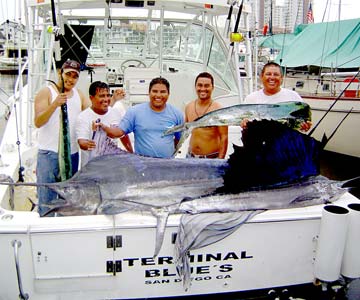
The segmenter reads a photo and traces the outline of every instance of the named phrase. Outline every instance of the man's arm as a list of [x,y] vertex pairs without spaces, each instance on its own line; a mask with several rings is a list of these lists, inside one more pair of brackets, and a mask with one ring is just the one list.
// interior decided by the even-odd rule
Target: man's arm
[[75,129],[77,141],[81,149],[86,151],[90,151],[96,148],[96,142],[90,139],[91,134],[89,126],[89,122],[86,118],[86,111],[80,113],[77,118],[76,121]]
[[81,110],[85,110],[87,108],[91,106],[91,100],[86,97],[85,96],[82,92],[81,90],[77,89],[78,92],[81,100],[81,104],[82,106]]
[[113,127],[107,126],[100,122],[101,123],[97,123],[94,121],[93,120],[92,127],[94,131],[99,127],[105,131],[108,137],[109,136],[111,138],[119,138],[121,139],[126,136],[126,133],[121,129],[117,127]]
[[120,100],[124,99],[126,94],[124,89],[116,89],[113,94],[110,101],[110,106],[113,107],[116,102]]
[[34,123],[37,128],[41,127],[47,123],[55,110],[67,101],[67,96],[64,94],[59,94],[53,102],[51,102],[51,94],[49,88],[45,87],[39,91],[35,97],[34,108],[35,112]]
[[120,138],[121,141],[123,145],[126,149],[128,152],[132,153],[134,152],[133,149],[130,139],[128,135],[123,136],[125,137]]
[[228,127],[226,126],[220,126],[218,128],[220,135],[220,145],[219,154],[218,158],[225,158],[227,150],[228,144]]

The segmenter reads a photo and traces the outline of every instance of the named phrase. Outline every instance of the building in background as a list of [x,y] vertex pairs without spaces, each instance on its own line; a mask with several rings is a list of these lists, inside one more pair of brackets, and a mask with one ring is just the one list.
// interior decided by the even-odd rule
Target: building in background
[[[266,25],[268,28],[268,34],[284,33],[288,33],[292,32],[296,26],[300,24],[304,24],[308,23],[307,18],[308,11],[309,5],[311,0],[258,0],[257,7],[258,5],[257,20],[257,28],[260,32]],[[252,19],[250,27],[255,29],[255,18]],[[253,11],[255,11],[254,6],[254,1],[251,1],[251,5],[253,5]]]

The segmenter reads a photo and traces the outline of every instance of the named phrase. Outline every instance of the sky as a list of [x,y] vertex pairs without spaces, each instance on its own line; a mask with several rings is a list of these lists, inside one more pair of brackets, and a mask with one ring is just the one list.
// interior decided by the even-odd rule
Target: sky
[[[360,18],[360,0],[313,0],[313,8],[314,22],[317,23],[324,21],[333,21],[338,20],[339,12],[339,2],[341,3],[340,18],[342,20],[347,19]],[[327,8],[326,5],[327,3],[329,3]],[[326,13],[325,11],[326,8]],[[325,17],[324,15],[325,12]]]
[[[313,11],[315,23],[326,21],[333,21],[338,20],[338,13],[339,1],[341,4],[341,10],[340,19],[345,19],[360,18],[360,0],[312,0],[313,6]],[[0,0],[0,21],[1,23],[7,19],[14,20],[19,20],[20,10],[18,3],[23,3],[23,0]],[[327,2],[329,3],[325,15],[324,14]],[[281,2],[285,0],[276,0],[274,1]]]

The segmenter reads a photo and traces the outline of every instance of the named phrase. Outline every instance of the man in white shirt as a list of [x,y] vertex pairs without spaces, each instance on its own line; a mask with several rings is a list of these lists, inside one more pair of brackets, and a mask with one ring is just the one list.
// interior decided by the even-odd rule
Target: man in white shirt
[[[76,126],[76,134],[78,143],[81,149],[81,166],[84,166],[89,160],[91,151],[95,149],[97,146],[94,140],[94,133],[92,124],[94,121],[103,123],[110,127],[118,125],[125,113],[125,109],[121,102],[116,103],[116,107],[110,107],[114,99],[111,98],[109,86],[105,82],[95,81],[89,86],[89,94],[92,105],[78,115]],[[120,138],[120,139],[126,150],[132,153],[133,149],[129,137],[126,135]],[[124,92],[121,90],[116,90],[113,98],[119,99],[124,97]]]
[[[244,104],[273,104],[282,102],[297,101],[303,102],[303,100],[298,93],[292,90],[286,89],[281,87],[282,82],[283,78],[282,70],[280,65],[274,62],[269,62],[265,64],[262,70],[260,78],[263,85],[263,89],[254,92],[249,94],[245,99]],[[311,122],[307,121],[309,122],[304,122],[301,126],[301,131],[308,131],[311,126]],[[241,126],[245,126],[245,121]]]

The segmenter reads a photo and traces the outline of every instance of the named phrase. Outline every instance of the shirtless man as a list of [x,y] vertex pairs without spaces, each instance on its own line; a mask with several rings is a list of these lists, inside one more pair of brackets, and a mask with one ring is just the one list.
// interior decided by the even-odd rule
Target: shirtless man
[[[207,127],[194,129],[191,136],[188,154],[188,157],[207,158],[224,158],[226,154],[228,143],[228,126],[217,126],[215,127]],[[220,104],[212,100],[212,93],[214,89],[214,80],[211,74],[204,72],[196,76],[195,87],[198,98],[186,105],[185,110],[185,122],[191,122],[207,113],[218,109],[222,107]]]

